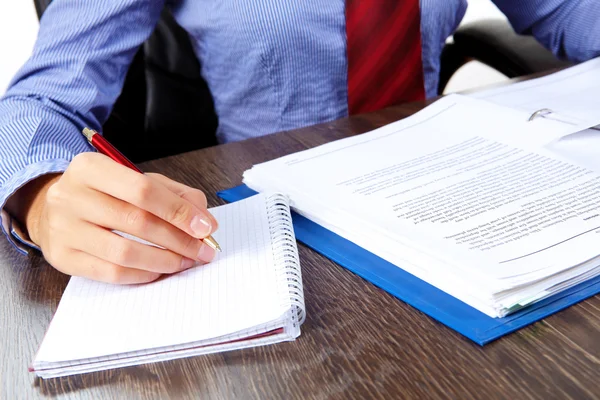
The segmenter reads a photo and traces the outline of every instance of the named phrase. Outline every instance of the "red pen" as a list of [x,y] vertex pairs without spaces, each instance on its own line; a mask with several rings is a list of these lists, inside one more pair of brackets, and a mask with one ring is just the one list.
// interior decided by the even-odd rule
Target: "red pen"
[[142,171],[129,160],[120,152],[113,146],[101,135],[97,132],[93,130],[88,128],[84,128],[82,133],[87,139],[89,143],[101,153],[109,157],[120,164],[129,167],[129,168],[138,172],[143,173]]
[[[97,132],[88,128],[84,128],[82,133],[87,139],[90,144],[101,153],[109,157],[120,164],[140,173],[144,173],[113,146],[101,135]],[[217,251],[221,251],[219,244],[210,235],[203,239],[204,243],[205,243]]]

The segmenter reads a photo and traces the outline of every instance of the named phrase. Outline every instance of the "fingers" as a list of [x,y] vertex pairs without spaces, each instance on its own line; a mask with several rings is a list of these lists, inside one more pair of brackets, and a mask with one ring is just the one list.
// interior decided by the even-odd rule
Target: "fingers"
[[194,260],[188,258],[168,250],[144,244],[125,238],[103,228],[84,222],[74,222],[72,228],[78,233],[68,238],[70,244],[72,248],[119,266],[164,274],[172,274],[186,270],[194,266]]
[[[202,192],[158,175],[144,175],[120,165],[107,157],[96,153],[84,153],[75,158],[60,179],[47,189],[39,219],[40,231],[40,246],[47,260],[57,269],[68,274],[106,282],[124,284],[150,282],[165,274],[171,274],[186,270],[201,262],[208,262],[215,256],[214,250],[199,240],[212,233],[218,224],[206,209],[206,198]],[[114,234],[112,230],[121,231],[162,247],[151,246]]]
[[[200,190],[192,188],[179,182],[173,180],[163,175],[154,173],[145,174],[156,180],[173,192],[184,199],[185,199],[201,209],[207,209],[207,199],[205,194]],[[213,224],[213,232],[218,229],[218,221],[210,214],[209,214]]]
[[107,157],[92,152],[83,156],[79,155],[72,162],[72,168],[68,171],[74,178],[86,183],[91,188],[127,202],[147,211],[198,239],[203,238],[211,234],[214,229],[214,219],[206,209],[201,209],[187,200],[181,197],[156,180],[146,175],[138,173],[116,163]]
[[74,250],[69,250],[62,259],[59,269],[62,272],[70,275],[77,276],[112,284],[135,284],[148,283],[154,281],[160,277],[160,273],[143,270],[122,267],[80,251]]
[[175,193],[179,196],[191,202],[195,205],[200,208],[207,208],[207,200],[205,194],[201,191],[197,189],[192,188],[181,183],[173,180],[163,175],[154,173],[148,173],[145,175],[149,176],[158,181],[165,186],[170,190]]
[[170,250],[185,257],[204,263],[210,262],[215,257],[215,250],[201,241],[148,212],[116,198],[86,188],[78,195],[79,205],[73,212],[81,219],[108,229],[112,229],[124,232],[145,240]]

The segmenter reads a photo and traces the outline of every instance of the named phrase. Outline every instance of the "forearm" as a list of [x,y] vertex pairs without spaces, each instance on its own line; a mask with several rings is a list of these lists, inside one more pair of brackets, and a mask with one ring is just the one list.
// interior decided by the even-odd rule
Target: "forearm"
[[[80,152],[90,150],[86,143],[80,136],[75,125],[54,110],[30,99],[11,98],[0,101],[0,159],[0,209],[3,209],[2,222],[4,232],[14,244],[23,249],[11,234],[11,225],[10,216],[5,213],[13,211],[16,199],[12,201],[13,208],[4,210],[4,206],[21,187],[40,176],[65,170],[73,156]],[[25,221],[19,217],[22,227]]]
[[76,154],[91,150],[79,132],[85,125],[99,130],[108,116],[113,104],[120,92],[124,78],[132,58],[140,44],[150,35],[163,7],[163,0],[108,0],[97,2],[82,2],[75,0],[53,0],[41,21],[39,34],[31,57],[21,69],[0,101],[0,208],[3,212],[3,229],[7,230],[5,205],[18,189],[41,175],[64,171]]
[[8,98],[0,101],[0,143],[4,143],[0,148],[0,206],[4,206],[8,198],[18,189],[29,181],[39,176],[54,172],[63,172],[74,155],[90,149],[79,133],[76,125],[56,111],[38,101],[16,98]]
[[576,62],[582,62],[600,56],[600,1],[596,0],[493,0],[496,4],[507,16],[518,33],[532,34],[546,47],[559,57]]

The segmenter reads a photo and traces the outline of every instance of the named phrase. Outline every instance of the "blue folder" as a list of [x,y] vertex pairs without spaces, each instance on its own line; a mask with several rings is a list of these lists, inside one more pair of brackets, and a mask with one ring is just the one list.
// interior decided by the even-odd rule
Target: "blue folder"
[[[297,240],[342,266],[374,284],[480,345],[484,345],[507,334],[517,330],[600,292],[600,277],[595,278],[518,311],[504,318],[492,318],[375,255],[300,215],[293,213],[293,223]],[[217,193],[220,197],[229,202],[234,202],[251,196],[257,193],[244,185]]]

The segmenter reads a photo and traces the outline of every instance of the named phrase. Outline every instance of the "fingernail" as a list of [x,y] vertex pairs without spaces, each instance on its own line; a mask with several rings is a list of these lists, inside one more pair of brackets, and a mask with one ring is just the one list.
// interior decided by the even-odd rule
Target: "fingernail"
[[215,250],[211,247],[206,244],[202,243],[202,244],[198,252],[198,259],[205,262],[210,262],[215,256]]
[[211,233],[212,227],[210,221],[206,219],[199,215],[197,215],[192,219],[191,224],[191,228],[195,235],[199,238],[203,238],[207,236]]
[[181,263],[181,270],[183,271],[193,267],[194,263],[195,263],[194,260],[190,259],[186,257],[183,257]]

